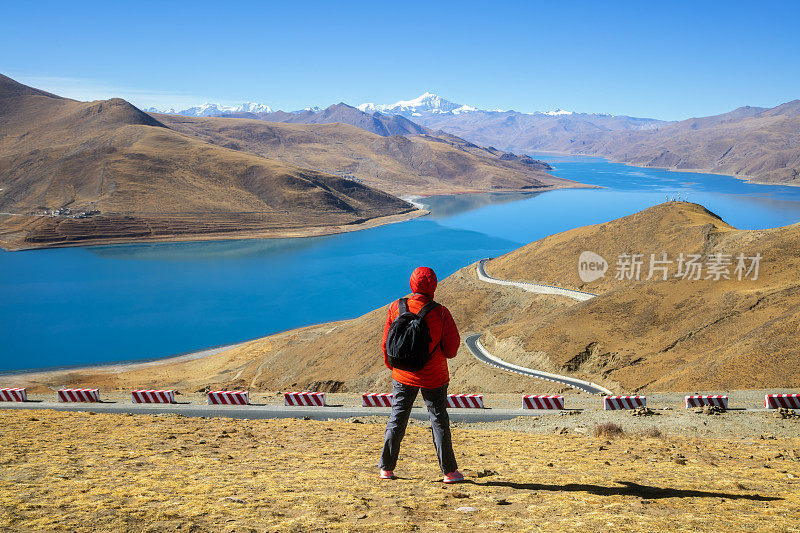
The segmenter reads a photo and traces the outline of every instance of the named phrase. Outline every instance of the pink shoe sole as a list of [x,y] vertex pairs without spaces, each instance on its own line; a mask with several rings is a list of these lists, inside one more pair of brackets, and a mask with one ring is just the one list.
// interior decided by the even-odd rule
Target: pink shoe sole
[[459,471],[455,471],[445,475],[443,479],[443,483],[449,484],[462,482],[464,481],[464,477]]

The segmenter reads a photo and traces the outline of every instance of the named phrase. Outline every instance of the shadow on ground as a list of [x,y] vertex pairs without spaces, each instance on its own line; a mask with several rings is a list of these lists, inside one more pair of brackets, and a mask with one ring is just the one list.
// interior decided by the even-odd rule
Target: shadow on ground
[[734,500],[773,501],[780,500],[784,498],[769,496],[763,496],[756,494],[737,494],[689,489],[667,488],[648,486],[626,481],[616,481],[622,487],[605,486],[589,484],[577,484],[573,483],[561,485],[530,483],[519,483],[500,481],[491,481],[480,483],[469,480],[464,482],[480,486],[505,487],[518,490],[537,491],[574,492],[585,492],[602,496],[635,496],[644,499],[681,498],[721,498]]

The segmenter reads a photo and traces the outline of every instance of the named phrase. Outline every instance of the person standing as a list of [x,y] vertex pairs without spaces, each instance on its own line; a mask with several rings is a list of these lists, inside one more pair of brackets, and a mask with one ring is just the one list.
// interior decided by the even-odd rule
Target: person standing
[[[393,302],[387,313],[382,344],[385,365],[392,371],[393,391],[392,409],[385,433],[385,441],[380,461],[380,479],[393,479],[401,442],[405,433],[413,404],[420,390],[429,412],[434,443],[445,483],[457,483],[464,479],[458,468],[452,446],[449,418],[447,411],[447,391],[449,380],[448,360],[456,356],[460,343],[460,335],[449,310],[433,300],[438,281],[434,271],[427,267],[417,267],[410,277],[410,287],[414,295]],[[415,350],[421,354],[413,361],[406,359],[416,357],[408,353]],[[410,348],[416,341],[417,347]]]

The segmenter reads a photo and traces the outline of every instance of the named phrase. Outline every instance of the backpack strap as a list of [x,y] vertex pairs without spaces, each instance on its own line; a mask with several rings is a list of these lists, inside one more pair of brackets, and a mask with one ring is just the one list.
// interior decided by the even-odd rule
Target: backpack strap
[[407,299],[408,298],[402,298],[398,300],[398,316],[408,312]]
[[[425,319],[426,315],[432,310],[440,306],[436,301],[431,300],[424,306],[417,315],[421,321]],[[436,348],[441,347],[443,335],[435,348],[430,352],[432,355]]]
[[428,313],[439,305],[439,304],[432,300],[423,306],[423,307],[417,315],[422,321]]

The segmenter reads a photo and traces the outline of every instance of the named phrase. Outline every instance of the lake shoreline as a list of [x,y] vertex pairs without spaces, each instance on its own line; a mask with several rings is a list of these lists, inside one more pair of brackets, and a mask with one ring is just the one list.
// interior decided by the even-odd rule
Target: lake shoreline
[[415,209],[404,213],[372,218],[357,224],[323,226],[278,230],[221,233],[168,235],[155,237],[109,238],[88,239],[79,242],[47,243],[19,246],[0,240],[0,249],[7,252],[28,251],[48,249],[100,246],[120,244],[149,243],[185,243],[211,241],[242,240],[249,239],[280,239],[314,237],[318,237],[358,231],[379,226],[403,222],[430,214],[425,210]]
[[637,165],[621,160],[615,159],[609,155],[603,155],[563,152],[547,150],[537,150],[532,154],[538,154],[558,156],[569,156],[586,157],[602,159],[611,163],[622,164],[629,167],[643,169],[653,169],[664,170],[672,172],[699,173],[730,177],[755,185],[800,187],[800,183],[788,183],[761,181],[757,177],[746,175],[721,172],[716,172],[712,170],[699,168],[693,169],[658,166],[645,166]]
[[[28,251],[63,248],[70,248],[147,243],[185,243],[234,240],[286,239],[327,236],[364,230],[380,226],[402,222],[429,215],[429,211],[425,210],[418,202],[409,201],[416,209],[403,213],[372,218],[357,224],[323,226],[277,230],[251,231],[221,233],[168,235],[156,237],[136,237],[88,239],[78,242],[69,242],[16,245],[0,238],[0,250],[8,252]],[[450,192],[439,192],[423,195],[413,194],[405,195],[401,198],[416,199],[435,196],[454,196],[475,194],[536,193],[567,189],[602,189],[602,186],[574,182],[575,186],[555,185],[529,189],[474,190]]]
[[72,365],[57,367],[52,367],[25,369],[17,371],[0,371],[0,378],[22,379],[34,377],[39,377],[43,378],[70,373],[78,374],[95,371],[101,371],[111,373],[115,373],[146,368],[159,365],[192,361],[212,356],[227,350],[239,347],[263,337],[252,339],[236,343],[214,346],[195,351],[159,357],[125,361],[111,361],[107,363]]

